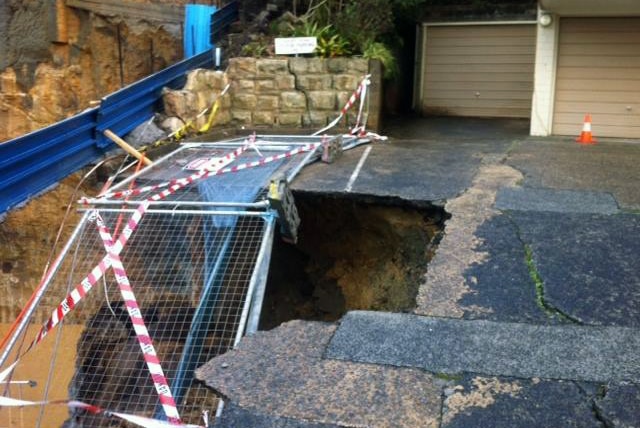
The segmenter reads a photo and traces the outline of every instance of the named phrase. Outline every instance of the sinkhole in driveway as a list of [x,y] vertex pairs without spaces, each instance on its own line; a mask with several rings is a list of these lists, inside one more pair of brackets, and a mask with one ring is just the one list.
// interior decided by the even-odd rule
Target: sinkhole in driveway
[[339,319],[346,311],[361,309],[397,312],[409,311],[415,307],[415,300],[422,278],[433,255],[448,216],[443,208],[426,203],[414,203],[394,198],[366,197],[355,195],[332,195],[298,192],[294,195],[301,221],[298,244],[294,245],[284,242],[277,234],[274,244],[259,329],[267,330],[291,319],[333,321]]

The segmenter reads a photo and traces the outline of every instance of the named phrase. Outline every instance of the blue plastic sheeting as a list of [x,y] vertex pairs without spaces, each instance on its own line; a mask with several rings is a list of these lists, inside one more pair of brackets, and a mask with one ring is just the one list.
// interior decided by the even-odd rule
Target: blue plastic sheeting
[[[198,188],[203,200],[210,202],[232,202],[236,203],[253,202],[257,196],[259,192],[268,181],[271,176],[282,163],[282,159],[257,167],[245,169],[235,173],[225,174],[211,177],[199,183]],[[225,227],[233,227],[237,217],[221,216],[208,216],[212,221],[212,226],[216,228]],[[257,156],[242,156],[242,162],[254,162],[261,158]],[[207,208],[219,211],[229,210],[234,211],[238,208],[221,208]]]
[[[238,216],[222,216],[214,215],[204,217],[205,250],[204,281],[202,293],[198,307],[195,312],[176,375],[171,386],[178,404],[183,400],[182,394],[187,391],[188,387],[192,381],[194,369],[207,361],[198,361],[198,351],[202,346],[209,330],[208,326],[213,322],[215,313],[211,308],[216,307],[216,302],[222,288],[226,272],[222,267],[226,265],[235,235],[234,231],[238,220]],[[198,187],[203,199],[209,202],[254,202],[271,177],[284,160],[280,160],[255,168],[246,169],[239,172],[212,177],[200,183]],[[258,160],[257,156],[243,156],[242,162]],[[222,211],[227,208],[209,208]],[[157,416],[161,416],[158,408]]]
[[184,43],[184,52],[185,58],[189,58],[200,53],[210,50],[212,46],[210,39],[211,25],[211,16],[216,10],[215,6],[189,4],[185,6],[185,16],[184,35],[183,39]]

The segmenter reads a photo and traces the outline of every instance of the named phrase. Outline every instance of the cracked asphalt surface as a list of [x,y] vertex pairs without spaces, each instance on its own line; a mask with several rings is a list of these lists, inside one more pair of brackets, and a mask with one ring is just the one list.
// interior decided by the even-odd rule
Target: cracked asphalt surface
[[[442,118],[404,120],[390,124],[385,133],[392,141],[374,146],[352,189],[354,194],[389,197],[441,206],[452,215],[445,225],[445,233],[421,285],[413,315],[351,312],[336,324],[296,321],[242,340],[240,348],[213,360],[198,370],[198,377],[225,397],[230,405],[216,426],[233,427],[389,427],[400,426],[451,427],[640,427],[639,341],[640,310],[640,144],[606,141],[585,147],[568,138],[528,138],[528,121]],[[315,164],[305,170],[293,187],[300,191],[343,194],[353,170],[365,148],[359,146],[332,165]]]

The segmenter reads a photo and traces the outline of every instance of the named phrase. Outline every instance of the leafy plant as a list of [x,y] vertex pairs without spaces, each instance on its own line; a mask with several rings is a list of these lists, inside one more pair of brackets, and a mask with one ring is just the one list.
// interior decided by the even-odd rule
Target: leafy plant
[[326,58],[330,58],[349,55],[350,51],[349,42],[345,38],[338,34],[334,34],[329,37],[327,36],[319,37],[317,41],[316,53],[321,57]]
[[382,63],[384,71],[383,78],[390,79],[397,77],[399,73],[399,69],[397,61],[392,51],[384,44],[380,42],[369,42],[365,47],[363,54],[364,59],[374,59],[378,60]]
[[241,52],[242,56],[245,56],[257,58],[263,57],[271,55],[270,48],[268,44],[261,40],[256,40],[258,41],[253,41],[246,44],[242,47]]

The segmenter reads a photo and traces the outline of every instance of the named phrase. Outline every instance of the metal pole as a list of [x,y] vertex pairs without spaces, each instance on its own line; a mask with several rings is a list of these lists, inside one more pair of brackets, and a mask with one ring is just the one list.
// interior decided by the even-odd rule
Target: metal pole
[[59,256],[49,270],[49,273],[42,282],[42,286],[38,291],[29,308],[25,314],[6,347],[3,351],[0,357],[0,368],[4,365],[17,341],[24,330],[37,306],[43,297],[45,292],[49,286],[54,275],[57,271],[61,264],[65,254],[69,251],[73,242],[79,234],[89,214],[85,213],[78,225],[61,251]]
[[[210,210],[179,210],[159,209],[151,210],[152,209],[145,211],[146,214],[150,214],[154,213],[175,215],[186,214],[212,215],[231,216],[261,217],[265,215],[265,212],[255,211],[230,211],[222,210],[218,211]],[[123,213],[127,212],[132,213],[138,211],[134,209],[113,209],[99,209],[100,212],[104,212]],[[83,208],[78,210],[80,212],[89,212],[94,210],[94,208]]]
[[205,202],[173,201],[156,201],[134,200],[105,200],[92,198],[82,202],[95,206],[106,205],[139,205],[146,202],[150,206],[166,205],[173,206],[193,206],[216,207],[227,207],[250,208],[266,208],[270,205],[267,201],[263,201],[251,203],[231,202]]
[[256,261],[256,265],[249,283],[246,300],[244,305],[234,343],[234,348],[238,344],[244,333],[248,318],[250,307],[252,306],[253,296],[259,281],[264,277],[265,282],[266,280],[266,275],[261,275],[261,267],[265,258],[270,256],[275,224],[275,216],[272,214],[265,218],[266,223],[262,241]]
[[[260,316],[264,299],[271,256],[274,237],[273,231],[275,222],[275,218],[272,217],[270,231],[266,231],[258,258],[256,268],[254,272],[256,285],[256,289],[252,300],[246,329],[246,333],[250,335],[254,333],[258,330]],[[252,281],[254,280],[252,276]]]
[[308,153],[299,164],[295,166],[286,178],[287,183],[291,183],[293,180],[304,166],[305,166],[309,163],[311,163],[311,159],[322,146],[320,145],[313,150]]

